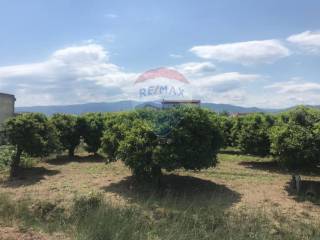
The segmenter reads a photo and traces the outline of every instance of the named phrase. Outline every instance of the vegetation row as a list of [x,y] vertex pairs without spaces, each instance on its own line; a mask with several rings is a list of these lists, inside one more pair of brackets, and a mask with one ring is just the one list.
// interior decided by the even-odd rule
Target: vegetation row
[[284,167],[294,169],[312,168],[318,166],[320,162],[320,111],[303,107],[299,107],[284,113],[274,114],[256,113],[238,116],[230,116],[195,107],[179,107],[165,110],[153,110],[147,109],[129,112],[115,113],[90,113],[80,116],[61,114],[56,114],[51,117],[36,113],[28,113],[17,116],[8,120],[5,125],[5,136],[7,143],[11,147],[3,148],[0,152],[0,163],[10,166],[12,177],[17,176],[26,156],[43,157],[55,152],[67,151],[70,157],[74,156],[75,150],[82,141],[87,151],[94,154],[100,152],[104,154],[107,162],[122,160],[132,171],[137,178],[145,180],[159,181],[163,170],[170,171],[182,168],[189,170],[200,170],[204,168],[214,167],[217,163],[217,153],[221,147],[235,147],[240,149],[243,153],[261,156],[271,155]]

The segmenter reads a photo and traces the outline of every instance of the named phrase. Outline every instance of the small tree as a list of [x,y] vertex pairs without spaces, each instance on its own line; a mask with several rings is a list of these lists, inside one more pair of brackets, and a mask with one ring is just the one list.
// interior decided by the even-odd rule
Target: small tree
[[318,135],[320,131],[318,127],[314,129],[307,128],[300,125],[294,124],[288,124],[284,123],[273,127],[270,132],[271,144],[271,153],[276,156],[278,161],[283,165],[291,169],[296,169],[309,168],[316,167],[320,162],[320,146],[319,135]]
[[32,156],[45,156],[55,150],[58,144],[56,130],[52,124],[48,120],[46,116],[42,114],[32,113],[28,113],[17,116],[8,120],[5,125],[5,134],[10,144],[15,146],[16,150],[15,156],[13,158],[11,164],[11,169],[10,173],[11,177],[16,177],[19,173],[21,156],[23,152]]
[[[170,171],[181,168],[192,170],[198,170],[215,166],[217,162],[216,155],[222,143],[222,140],[217,122],[212,119],[208,111],[199,108],[187,107],[172,109],[149,113],[143,113],[140,111],[130,116],[135,116],[135,120],[129,121],[129,125],[125,125],[123,121],[118,123],[117,130],[121,135],[121,140],[117,142],[118,146],[115,152],[118,159],[122,159],[126,165],[130,168],[137,177],[145,179],[146,177],[158,181],[161,174],[161,168]],[[114,137],[107,136],[103,138],[104,146],[113,142],[109,139],[118,139]],[[172,122],[162,122],[158,120],[168,120]],[[165,133],[165,135],[157,135],[160,133]]]
[[231,121],[232,125],[230,132],[230,145],[233,147],[238,147],[239,145],[239,140],[240,132],[242,125],[243,121],[243,117],[241,116],[233,116],[235,117],[231,117]]
[[134,127],[133,122],[138,119],[145,118],[145,116],[141,117],[137,112],[122,112],[120,113],[112,113],[107,115],[105,119],[105,129],[103,133],[102,142],[102,149],[104,153],[106,153],[109,162],[115,161],[119,159],[119,146],[121,141],[123,141],[127,133],[130,129]]
[[132,128],[126,132],[124,139],[119,143],[118,153],[118,157],[122,159],[126,166],[130,168],[135,176],[141,179],[145,180],[150,178],[155,179],[159,179],[161,172],[161,168],[157,159],[155,158],[154,153],[158,143],[158,139],[154,132],[152,127],[150,123],[144,120],[139,119],[132,122]]
[[61,145],[62,149],[68,150],[69,157],[73,157],[76,147],[79,145],[80,141],[80,129],[78,117],[73,115],[61,114],[54,114],[51,119],[52,124],[54,125],[57,130],[58,137]]
[[271,148],[271,152],[281,164],[291,169],[315,168],[320,162],[320,111],[315,109],[308,108],[301,106],[281,114],[277,117],[276,125],[270,130]]
[[217,155],[218,151],[222,145],[223,141],[219,127],[219,124],[217,116],[208,110],[204,110],[197,107],[183,107],[170,109],[165,113],[174,117],[172,119],[178,119],[175,126],[173,126],[170,133],[167,137],[167,140],[159,145],[155,152],[161,164],[160,167],[169,171],[180,168],[183,168],[187,170],[200,170],[205,168],[214,167],[217,163]]
[[101,146],[101,139],[103,135],[103,132],[105,128],[104,122],[105,118],[103,114],[101,113],[88,113],[81,117],[81,134],[86,144],[86,149],[88,152],[96,154],[99,149]]
[[270,148],[269,129],[273,124],[273,120],[270,116],[262,114],[249,114],[243,118],[241,126],[239,132],[238,143],[241,150],[245,153],[262,156],[268,155],[270,152]]
[[226,147],[233,146],[232,132],[233,124],[232,119],[230,116],[222,115],[220,114],[218,118],[219,125],[221,132],[223,140],[223,147]]

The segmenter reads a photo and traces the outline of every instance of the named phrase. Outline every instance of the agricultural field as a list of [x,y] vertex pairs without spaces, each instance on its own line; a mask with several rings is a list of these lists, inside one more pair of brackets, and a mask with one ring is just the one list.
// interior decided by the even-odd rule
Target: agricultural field
[[[298,196],[290,189],[291,173],[281,169],[269,158],[265,158],[242,155],[236,150],[231,148],[219,152],[217,167],[199,171],[175,170],[162,176],[160,187],[136,182],[132,176],[130,170],[119,161],[106,164],[102,156],[90,155],[81,151],[76,153],[76,157],[49,157],[23,170],[20,177],[8,182],[6,170],[1,172],[0,199],[0,239],[147,239],[320,239],[320,211],[318,198]],[[320,182],[319,174],[301,174],[302,180],[306,182],[310,181]]]
[[133,240],[256,239],[288,239],[299,240],[320,239],[320,161],[320,111],[302,107],[277,115],[254,113],[239,117],[223,115],[201,108],[186,106],[159,111],[147,109],[121,113],[91,113],[79,116],[64,114],[56,114],[50,117],[36,113],[23,114],[8,120],[4,128],[6,145],[0,146],[0,239],[20,239]]

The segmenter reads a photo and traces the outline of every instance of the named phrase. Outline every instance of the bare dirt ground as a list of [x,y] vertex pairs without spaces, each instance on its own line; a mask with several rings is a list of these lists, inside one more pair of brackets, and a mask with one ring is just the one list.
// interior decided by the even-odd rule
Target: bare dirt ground
[[[235,208],[258,208],[275,215],[287,216],[294,219],[303,217],[309,221],[320,220],[320,207],[317,203],[297,197],[291,193],[289,186],[291,174],[281,170],[268,159],[262,159],[254,157],[225,153],[219,155],[219,163],[216,168],[204,170],[199,172],[187,171],[178,171],[166,175],[163,180],[167,193],[177,194],[177,188],[184,198],[203,198],[202,204],[213,204],[218,197],[220,202],[224,203],[224,207],[231,211]],[[82,155],[71,160],[67,158],[49,160],[40,163],[32,169],[27,169],[21,178],[13,181],[7,181],[3,176],[0,185],[0,193],[8,193],[17,199],[28,198],[38,200],[53,201],[58,204],[68,205],[75,195],[86,194],[93,192],[100,192],[104,194],[106,199],[118,204],[138,204],[150,197],[150,192],[143,191],[135,185],[130,172],[121,162],[106,164],[102,159],[91,156]],[[20,233],[10,228],[0,228],[0,239],[10,239],[11,235],[17,234],[15,239],[47,239],[39,236],[28,238],[31,233]],[[302,175],[302,180],[311,180],[320,183],[320,176]]]
[[11,227],[1,227],[0,225],[0,240],[45,240],[49,239],[47,238],[43,235],[41,235],[38,233],[32,231],[22,232],[21,230]]

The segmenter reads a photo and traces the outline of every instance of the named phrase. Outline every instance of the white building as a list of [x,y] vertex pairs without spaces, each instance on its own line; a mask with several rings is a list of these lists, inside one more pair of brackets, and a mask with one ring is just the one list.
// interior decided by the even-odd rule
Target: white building
[[169,108],[183,105],[187,105],[200,106],[201,102],[200,100],[162,100],[161,105],[162,105],[162,109],[166,109]]
[[16,100],[14,95],[4,93],[0,93],[0,128],[1,130],[1,125],[9,118],[14,116],[15,100]]

